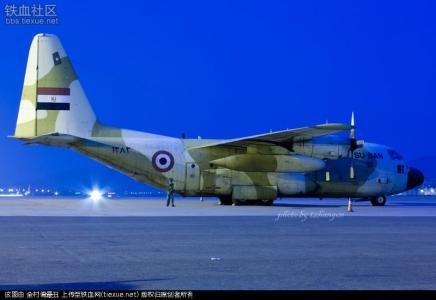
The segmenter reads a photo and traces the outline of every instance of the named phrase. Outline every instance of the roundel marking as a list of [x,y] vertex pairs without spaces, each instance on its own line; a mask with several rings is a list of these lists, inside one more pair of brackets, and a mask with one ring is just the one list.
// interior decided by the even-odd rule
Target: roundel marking
[[154,169],[160,172],[166,172],[172,169],[174,165],[174,159],[173,155],[169,152],[167,151],[162,150],[155,152],[153,156],[152,157],[152,165]]

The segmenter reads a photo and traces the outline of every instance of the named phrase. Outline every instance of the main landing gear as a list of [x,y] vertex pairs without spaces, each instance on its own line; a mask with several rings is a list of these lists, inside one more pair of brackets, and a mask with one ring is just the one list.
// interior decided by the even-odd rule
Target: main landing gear
[[219,197],[220,201],[219,204],[222,205],[232,205],[233,203],[231,196],[223,196]]
[[232,205],[236,206],[241,205],[255,205],[268,206],[272,206],[274,201],[272,200],[233,200],[231,196],[222,196],[218,198],[220,199],[219,205]]
[[[369,199],[373,207],[374,206],[384,206],[386,203],[386,196],[383,195],[381,196],[370,197]],[[353,212],[353,201],[350,196],[348,200],[348,206],[347,211],[349,212]]]

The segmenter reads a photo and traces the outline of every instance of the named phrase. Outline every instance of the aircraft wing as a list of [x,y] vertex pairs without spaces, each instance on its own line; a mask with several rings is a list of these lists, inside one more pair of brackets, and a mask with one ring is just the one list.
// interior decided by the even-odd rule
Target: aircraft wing
[[246,146],[254,144],[266,144],[285,145],[294,142],[306,141],[316,137],[332,134],[337,132],[346,131],[354,128],[350,125],[334,123],[329,124],[324,124],[280,131],[234,139],[218,141],[208,144],[204,144],[200,146],[195,146],[190,149],[220,146],[233,146],[237,147]]

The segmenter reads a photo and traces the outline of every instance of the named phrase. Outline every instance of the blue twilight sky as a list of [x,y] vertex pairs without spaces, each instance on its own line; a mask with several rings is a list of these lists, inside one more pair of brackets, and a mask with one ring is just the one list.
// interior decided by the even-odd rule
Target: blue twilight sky
[[[68,150],[38,146],[28,147],[6,138],[14,129],[29,46],[34,34],[44,32],[58,35],[71,59],[98,118],[105,123],[115,126],[175,136],[185,132],[188,137],[228,138],[328,122],[349,122],[351,110],[356,113],[358,139],[390,145],[411,160],[433,155],[436,144],[435,130],[436,108],[436,1],[170,1],[160,0],[138,1],[1,1],[0,50],[1,63],[0,74],[0,184],[17,182],[43,174],[49,177],[53,174],[74,174],[83,170],[101,170],[97,163]],[[56,3],[60,26],[4,25],[4,5],[24,3]]]

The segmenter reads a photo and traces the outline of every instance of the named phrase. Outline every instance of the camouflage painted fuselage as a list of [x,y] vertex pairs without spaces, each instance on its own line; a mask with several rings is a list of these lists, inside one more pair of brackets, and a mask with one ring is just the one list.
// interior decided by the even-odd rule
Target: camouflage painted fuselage
[[[393,150],[383,146],[369,143],[357,143],[354,138],[354,125],[334,124],[324,124],[228,140],[181,139],[105,126],[98,121],[67,55],[58,38],[54,35],[38,34],[33,39],[30,49],[14,138],[30,143],[67,147],[77,151],[140,181],[161,189],[166,189],[170,178],[174,179],[175,191],[183,195],[217,196],[231,201],[262,200],[270,201],[282,196],[345,197],[372,197],[399,193],[422,183],[422,174],[405,165],[401,157]],[[353,131],[353,139],[337,137],[331,134],[348,130]]]

